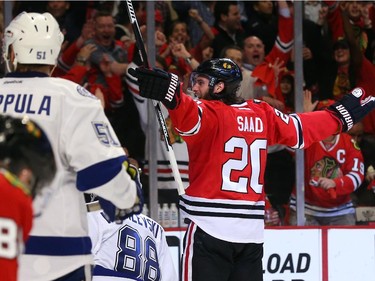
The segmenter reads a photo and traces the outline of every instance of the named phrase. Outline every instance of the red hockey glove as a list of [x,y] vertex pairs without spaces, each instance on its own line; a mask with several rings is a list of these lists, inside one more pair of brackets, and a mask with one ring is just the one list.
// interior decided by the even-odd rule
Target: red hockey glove
[[180,83],[177,75],[163,71],[163,70],[155,68],[151,70],[143,67],[139,67],[135,69],[130,68],[129,71],[130,74],[138,79],[138,82],[140,95],[146,98],[157,100],[162,102],[167,108],[172,109],[176,108],[180,101]]
[[342,126],[341,131],[345,132],[351,129],[353,125],[361,120],[370,112],[375,108],[375,97],[370,97],[364,98],[365,92],[363,89],[358,87],[353,89],[350,93],[346,94],[343,98],[330,106],[326,110],[328,111],[340,120]]

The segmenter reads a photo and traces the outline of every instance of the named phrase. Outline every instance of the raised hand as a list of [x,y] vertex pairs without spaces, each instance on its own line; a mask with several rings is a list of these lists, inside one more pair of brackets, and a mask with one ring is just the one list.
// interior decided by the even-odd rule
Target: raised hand
[[96,45],[92,43],[91,43],[82,47],[78,53],[76,57],[76,63],[86,65],[88,62],[88,60],[93,52],[97,49]]
[[351,129],[355,123],[360,121],[369,113],[375,108],[375,97],[371,96],[365,97],[365,93],[364,89],[357,87],[347,94],[340,100],[328,107],[326,110],[333,114],[341,123],[341,131],[345,132]]
[[163,71],[163,70],[155,68],[151,70],[151,69],[140,67],[135,69],[130,68],[129,71],[130,74],[138,79],[139,89],[140,95],[146,98],[157,100],[162,102],[167,108],[172,109],[176,108],[180,101],[180,83],[177,75]]
[[81,32],[81,34],[77,41],[77,46],[80,47],[88,40],[94,37],[94,23],[92,19],[89,20],[87,20],[83,26]]
[[311,91],[307,90],[306,90],[302,93],[304,94],[303,105],[303,111],[306,112],[310,112],[314,111],[314,110],[319,102],[318,100],[313,103],[312,100],[312,95]]
[[278,77],[281,71],[281,70],[285,64],[283,60],[280,60],[280,59],[278,56],[273,63],[269,63],[269,67],[274,69],[275,77]]

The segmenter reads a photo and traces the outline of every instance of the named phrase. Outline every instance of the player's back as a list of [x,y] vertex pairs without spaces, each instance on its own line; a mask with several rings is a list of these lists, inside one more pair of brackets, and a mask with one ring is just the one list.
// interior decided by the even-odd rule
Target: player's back
[[[218,238],[235,242],[262,242],[263,232],[264,196],[262,192],[263,182],[263,172],[266,162],[269,133],[269,119],[267,115],[269,108],[262,105],[245,103],[228,106],[221,102],[201,101],[199,105],[202,109],[201,120],[201,126],[198,133],[194,136],[184,138],[188,144],[190,159],[189,167],[190,171],[190,185],[180,202],[182,211],[206,232]],[[210,218],[209,224],[206,219]]]
[[154,280],[173,281],[178,280],[165,238],[164,229],[156,222],[150,218],[141,214],[132,216],[128,219],[124,220],[122,224],[111,223],[106,220],[101,211],[88,212],[89,231],[93,244],[93,251],[95,263],[94,276],[93,280],[97,281],[112,280]]
[[[246,103],[228,106],[220,102],[214,102],[210,101],[203,104],[201,127],[199,132],[196,136],[184,138],[189,145],[190,161],[190,185],[187,191],[187,195],[216,199],[246,200],[257,201],[262,188],[261,186],[262,182],[247,179],[251,175],[257,179],[261,177],[260,173],[265,165],[265,158],[267,154],[268,122],[265,110],[257,105],[250,106]],[[210,190],[202,190],[201,186],[210,186]]]
[[[42,235],[46,235],[49,231],[56,234],[65,233],[66,225],[63,224],[68,221],[68,217],[60,217],[64,212],[67,204],[71,204],[70,208],[76,213],[79,213],[76,206],[77,194],[75,185],[76,171],[70,162],[69,153],[75,152],[68,147],[73,142],[70,140],[75,138],[74,134],[80,133],[68,128],[79,122],[81,117],[77,108],[81,108],[86,102],[89,107],[90,105],[89,99],[83,97],[78,91],[81,87],[71,82],[62,79],[43,76],[41,77],[29,77],[5,78],[0,80],[1,87],[0,92],[0,113],[21,117],[26,115],[37,122],[44,131],[50,140],[55,155],[55,159],[57,167],[57,174],[50,188],[43,189],[43,193],[56,193],[52,197],[48,198],[48,202],[45,202],[45,198],[51,195],[36,196],[33,205],[36,225],[33,234]],[[38,226],[39,220],[43,220],[42,209],[44,213],[48,213],[53,210],[48,208],[53,208],[54,216],[47,219],[48,223],[41,225],[43,233],[39,233]],[[64,185],[64,193],[58,190]]]
[[[83,194],[78,190],[77,183],[79,172],[111,156],[115,157],[120,155],[120,150],[110,150],[98,141],[99,130],[92,129],[97,124],[104,124],[108,122],[97,99],[80,86],[64,79],[52,78],[40,73],[25,73],[25,75],[11,73],[12,77],[5,78],[0,80],[0,112],[6,114],[17,116],[27,115],[38,123],[50,140],[55,156],[57,171],[55,178],[49,187],[43,189],[42,194],[37,196],[33,202],[34,212],[33,228],[28,241],[25,254],[21,256],[20,271],[20,280],[50,280],[62,276],[83,265],[92,263],[91,248],[91,242],[88,236],[85,204]],[[95,175],[90,176],[96,181]],[[25,77],[29,74],[34,77]]]
[[[190,185],[186,190],[186,194],[180,197],[180,208],[183,215],[192,221],[210,235],[222,240],[243,243],[262,243],[264,238],[264,194],[263,187],[268,145],[281,144],[294,148],[305,148],[314,142],[327,136],[337,125],[335,120],[327,118],[328,112],[320,112],[286,115],[264,102],[257,100],[250,100],[240,104],[227,105],[220,101],[206,100],[194,100],[186,95],[181,95],[181,103],[176,109],[168,111],[177,129],[184,138],[188,146],[189,156],[189,177]],[[324,122],[325,126],[321,127],[319,121]]]

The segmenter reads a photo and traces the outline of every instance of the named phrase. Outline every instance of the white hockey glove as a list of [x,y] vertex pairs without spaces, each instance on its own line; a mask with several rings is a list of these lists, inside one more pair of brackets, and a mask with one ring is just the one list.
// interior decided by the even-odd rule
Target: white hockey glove
[[140,180],[138,169],[127,161],[125,161],[124,164],[129,175],[136,183],[137,195],[136,201],[132,207],[128,209],[122,209],[118,208],[111,202],[103,198],[99,197],[99,201],[100,205],[103,210],[106,217],[108,221],[115,222],[118,224],[120,224],[127,218],[134,214],[138,214],[142,212],[144,201],[142,190],[142,186]]

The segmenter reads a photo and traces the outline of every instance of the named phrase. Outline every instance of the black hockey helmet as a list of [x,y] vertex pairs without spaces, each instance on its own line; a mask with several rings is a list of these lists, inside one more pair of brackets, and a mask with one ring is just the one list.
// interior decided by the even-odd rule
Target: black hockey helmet
[[[214,99],[221,99],[231,94],[235,95],[239,87],[242,80],[242,73],[238,65],[230,59],[226,58],[218,58],[205,61],[198,66],[196,70],[192,72],[192,80],[195,80],[195,77],[202,75],[209,79],[209,86],[210,90],[209,92],[210,96]],[[219,93],[213,93],[213,87],[219,82],[224,82],[225,87],[223,92]]]
[[39,191],[43,187],[49,184],[53,179],[56,173],[56,165],[51,145],[46,135],[40,127],[35,123],[30,121],[28,117],[21,118],[15,118],[8,116],[0,115],[0,166],[6,169],[15,175],[19,175],[22,169],[27,168],[31,170],[33,178],[29,186],[30,190],[30,194],[34,197]]

